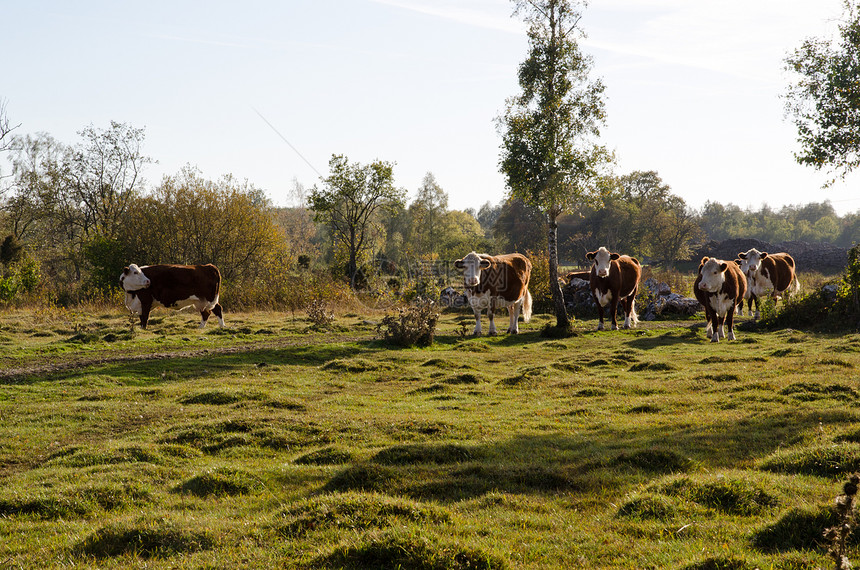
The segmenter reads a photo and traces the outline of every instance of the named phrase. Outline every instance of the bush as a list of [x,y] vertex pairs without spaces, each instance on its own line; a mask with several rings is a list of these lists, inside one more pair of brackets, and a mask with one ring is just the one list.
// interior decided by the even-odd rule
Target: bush
[[549,257],[547,251],[533,251],[529,250],[524,253],[532,263],[532,269],[529,282],[529,289],[532,295],[533,301],[533,312],[538,313],[554,312],[554,306],[549,285]]
[[774,311],[766,311],[759,323],[766,328],[808,328],[832,330],[860,329],[860,243],[851,248],[848,253],[848,262],[845,272],[837,284],[832,283],[785,300]]
[[433,304],[430,301],[398,309],[397,314],[385,316],[377,326],[377,333],[382,335],[385,340],[405,347],[416,346],[430,346],[434,340],[439,313],[435,311]]
[[313,326],[318,329],[324,329],[329,327],[335,320],[335,315],[328,308],[327,302],[322,299],[318,298],[311,301],[308,305],[306,309],[309,319],[313,322]]

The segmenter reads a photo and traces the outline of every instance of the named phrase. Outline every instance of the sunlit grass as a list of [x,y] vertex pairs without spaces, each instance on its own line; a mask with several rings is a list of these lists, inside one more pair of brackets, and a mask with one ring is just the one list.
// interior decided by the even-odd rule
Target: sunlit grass
[[378,314],[340,314],[337,329],[321,334],[288,313],[227,313],[228,329],[198,329],[194,314],[160,312],[147,331],[132,330],[123,312],[35,315],[22,311],[5,314],[0,331],[6,341],[2,362],[21,371],[0,378],[0,559],[9,567],[78,568],[266,567],[567,568],[812,568],[829,564],[814,540],[846,470],[859,468],[857,422],[860,417],[860,335],[827,336],[796,331],[738,332],[738,342],[709,343],[703,333],[703,319],[644,325],[637,330],[596,332],[594,321],[574,322],[577,337],[545,340],[538,332],[553,317],[539,314],[515,336],[462,338],[457,330],[471,315],[444,312],[434,345],[426,348],[392,348],[374,336]]

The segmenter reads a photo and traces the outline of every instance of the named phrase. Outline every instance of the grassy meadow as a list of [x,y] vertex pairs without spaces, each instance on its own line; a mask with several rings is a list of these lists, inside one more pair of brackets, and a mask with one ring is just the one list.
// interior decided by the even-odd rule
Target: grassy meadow
[[[539,336],[550,316],[537,314],[518,336],[463,337],[461,322],[474,322],[466,313],[444,312],[431,348],[396,348],[379,341],[375,325],[383,314],[340,314],[330,331],[314,331],[303,315],[268,312],[224,315],[229,328],[198,330],[195,314],[157,311],[146,332],[134,327],[123,309],[3,311],[0,320],[0,568],[184,568],[647,569],[807,569],[833,567],[820,538],[846,474],[860,467],[860,335],[823,335],[794,330],[764,331],[742,324],[735,342],[708,343],[703,318],[642,324],[637,330],[596,332],[596,320],[576,321],[577,335],[563,340]],[[860,548],[853,543],[849,558],[860,562]]]

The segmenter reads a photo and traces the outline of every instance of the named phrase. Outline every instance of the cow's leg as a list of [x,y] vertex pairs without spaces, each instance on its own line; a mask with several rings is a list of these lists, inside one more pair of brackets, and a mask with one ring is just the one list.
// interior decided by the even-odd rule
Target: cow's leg
[[720,338],[721,323],[718,315],[715,310],[711,315],[711,323],[710,328],[711,342],[718,342]]
[[488,322],[489,320],[488,334],[491,336],[496,336],[497,332],[494,320],[494,315],[495,303],[491,298],[488,308]]
[[611,324],[612,322],[611,330],[618,330],[617,319],[617,308],[620,301],[614,293],[611,300],[609,304],[609,310],[611,318]]
[[735,340],[733,328],[734,304],[728,310],[725,319],[727,329],[727,333],[726,340]]
[[636,291],[634,290],[629,296],[625,298],[624,303],[625,318],[624,325],[624,329],[630,329],[631,327],[635,327],[636,323],[634,318],[635,310],[634,306],[635,302],[635,297]]
[[599,318],[599,322],[597,330],[600,331],[604,330],[604,308],[597,296],[593,294],[593,297],[596,304]]
[[749,310],[750,314],[752,314],[752,304],[754,300],[754,304],[755,302],[755,307],[754,320],[758,320],[760,317],[760,313],[759,300],[757,296],[753,294],[750,299],[750,303]]
[[219,325],[222,329],[225,326],[222,308],[220,304],[216,303],[211,312],[219,319]]
[[150,306],[145,306],[144,307],[142,303],[140,314],[140,325],[142,329],[146,329],[151,308]]
[[475,317],[475,322],[476,320],[475,326],[473,332],[473,336],[482,336],[481,317],[481,309],[479,305],[475,303],[472,306]]
[[510,321],[510,325],[508,330],[508,334],[518,334],[518,322],[520,311],[524,301],[524,297],[511,304],[508,307]]
[[198,328],[202,329],[204,328],[211,313],[208,309],[204,309],[200,311],[201,317],[201,322]]

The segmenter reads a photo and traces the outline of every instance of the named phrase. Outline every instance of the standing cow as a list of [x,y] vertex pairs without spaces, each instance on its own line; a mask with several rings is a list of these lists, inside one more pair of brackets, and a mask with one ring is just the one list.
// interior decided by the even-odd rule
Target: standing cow
[[[720,338],[735,340],[733,328],[733,319],[736,306],[743,301],[747,286],[747,281],[740,268],[734,261],[725,261],[714,258],[703,257],[699,265],[698,274],[693,286],[695,295],[704,308],[707,321],[706,334],[710,337],[712,342],[718,342]],[[729,329],[727,334],[724,329],[724,324]]]
[[593,263],[589,276],[590,289],[598,309],[599,321],[598,330],[604,330],[604,309],[608,304],[612,325],[612,331],[618,329],[616,316],[618,304],[623,301],[625,314],[624,329],[635,327],[638,323],[638,317],[635,310],[635,299],[641,274],[641,266],[637,259],[629,256],[611,252],[603,246],[596,251],[587,253],[585,257]]
[[218,317],[220,327],[224,326],[222,308],[219,302],[221,278],[219,270],[213,264],[201,265],[157,265],[138,267],[135,263],[125,267],[119,278],[120,284],[126,292],[125,303],[127,309],[140,316],[141,328],[146,328],[151,308],[164,307],[179,310],[193,305],[201,315],[201,322],[199,328],[205,327],[209,315],[214,314]]
[[738,253],[741,270],[747,278],[748,286],[748,310],[751,314],[754,301],[756,309],[754,319],[760,318],[759,299],[769,294],[776,302],[790,287],[792,295],[800,290],[800,285],[797,279],[794,259],[787,253],[776,253],[760,252],[754,248],[746,252]]
[[507,307],[510,318],[509,334],[518,334],[518,319],[521,310],[525,323],[530,320],[532,309],[532,299],[528,287],[532,265],[528,258],[517,253],[494,256],[473,252],[455,262],[455,267],[464,271],[464,284],[467,297],[475,315],[476,324],[472,335],[478,336],[482,334],[481,321],[481,312],[486,307],[489,321],[489,335],[497,335],[494,319],[494,311]]

